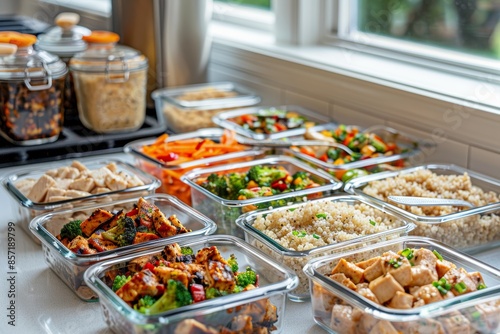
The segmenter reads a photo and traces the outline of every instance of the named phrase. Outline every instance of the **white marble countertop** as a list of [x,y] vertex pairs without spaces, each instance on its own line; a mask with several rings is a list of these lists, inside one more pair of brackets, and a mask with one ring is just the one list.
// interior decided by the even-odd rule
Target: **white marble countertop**
[[[33,242],[30,236],[23,231],[20,226],[15,226],[15,261],[16,265],[15,284],[15,298],[9,296],[10,283],[6,280],[10,277],[8,265],[8,222],[15,220],[16,208],[12,206],[6,190],[2,188],[0,192],[0,265],[1,269],[0,284],[0,333],[46,333],[55,334],[78,333],[111,333],[104,320],[99,303],[87,303],[80,300],[56,275],[45,262],[41,247]],[[288,334],[298,333],[307,334],[326,333],[312,319],[311,302],[295,303],[287,301],[283,333]],[[495,249],[475,256],[485,262],[498,267],[500,263],[500,249]],[[8,309],[10,300],[15,300],[15,327],[9,326]],[[112,154],[101,158],[115,158],[125,161],[130,161],[126,154]],[[21,167],[14,167],[0,169],[1,178]],[[49,168],[50,163],[36,165],[43,169]],[[62,162],[53,162],[58,166]]]

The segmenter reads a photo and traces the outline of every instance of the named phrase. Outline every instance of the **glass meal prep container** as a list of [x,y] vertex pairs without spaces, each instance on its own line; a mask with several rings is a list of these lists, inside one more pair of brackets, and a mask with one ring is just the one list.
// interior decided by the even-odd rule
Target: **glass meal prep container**
[[[500,181],[458,166],[442,164],[427,164],[395,171],[391,171],[375,174],[353,179],[345,185],[345,191],[362,196],[371,201],[390,208],[418,226],[410,234],[433,238],[453,247],[472,253],[496,246],[500,244]],[[451,206],[408,206],[391,202],[386,196],[410,196],[466,200],[474,204],[474,208]]]
[[366,245],[396,238],[407,234],[415,226],[381,205],[371,203],[359,196],[345,195],[337,195],[279,208],[264,209],[248,213],[239,217],[235,224],[244,231],[245,240],[252,245],[292,269],[299,278],[299,286],[287,296],[293,301],[305,301],[310,299],[307,278],[302,270],[306,263],[312,259],[327,254],[334,254]]
[[[192,169],[211,165],[226,164],[234,163],[240,161],[250,160],[264,156],[266,152],[264,149],[253,149],[249,146],[245,147],[238,145],[241,149],[222,154],[199,155],[199,149],[208,141],[216,143],[222,143],[227,131],[219,128],[208,128],[186,133],[169,136],[162,140],[165,144],[162,148],[168,151],[168,147],[169,143],[197,140],[199,141],[196,147],[201,146],[195,151],[190,151],[184,150],[183,154],[178,154],[177,158],[166,153],[167,157],[153,156],[145,152],[145,148],[158,144],[158,138],[152,138],[134,141],[125,146],[124,151],[134,157],[136,166],[146,172],[153,175],[162,181],[161,185],[157,191],[169,194],[175,196],[187,204],[191,206],[191,190],[190,186],[181,181],[181,176]],[[176,159],[192,153],[198,154],[198,157],[191,156],[188,160],[182,160]]]
[[[242,240],[231,236],[218,235],[204,237],[193,240],[178,242],[182,246],[191,247],[195,252],[202,248],[215,246],[224,258],[228,258],[232,253],[236,256],[240,268],[251,267],[259,276],[259,287],[254,289],[215,298],[203,301],[155,315],[147,315],[137,312],[114,293],[105,282],[105,277],[108,273],[127,266],[128,262],[137,257],[147,255],[161,253],[163,246],[149,251],[126,256],[92,266],[85,274],[85,282],[98,294],[104,317],[110,329],[117,333],[195,333],[189,329],[188,323],[196,322],[214,328],[226,326],[238,318],[247,319],[250,312],[252,326],[269,317],[273,318],[272,323],[265,324],[259,333],[278,333],[282,331],[285,312],[286,293],[293,289],[297,284],[297,277],[287,269],[258,250],[249,245]],[[220,333],[215,328],[213,333]],[[166,239],[162,244],[167,245]],[[272,331],[267,330],[272,327]]]
[[[322,171],[313,168],[295,159],[284,156],[268,156],[268,157],[252,161],[235,163],[230,165],[217,166],[197,169],[183,175],[180,179],[191,187],[192,206],[215,221],[218,227],[217,233],[228,234],[244,237],[242,231],[236,227],[235,221],[241,214],[261,208],[277,207],[314,198],[327,196],[342,187],[342,183]],[[304,172],[308,174],[310,179],[315,182],[318,186],[298,190],[273,194],[257,195],[253,198],[241,199],[226,199],[215,194],[201,186],[198,182],[207,178],[212,174],[225,175],[236,172],[246,173],[254,166],[284,168],[290,176],[298,172]],[[255,187],[248,190],[259,190],[265,187]]]
[[[82,159],[72,163],[67,161],[58,162],[44,169],[34,166],[20,170],[3,178],[2,183],[9,195],[13,206],[17,207],[17,217],[16,224],[20,225],[38,244],[40,241],[29,232],[29,223],[35,216],[56,210],[72,208],[76,210],[80,207],[95,204],[107,203],[111,201],[152,194],[160,185],[160,181],[154,177],[128,164],[118,160]],[[84,173],[78,173],[74,166],[81,168],[79,164],[83,164],[88,170],[92,171],[93,177],[99,183],[114,182],[118,180],[114,174],[124,177],[129,180],[126,187],[114,187],[114,190],[97,185],[95,181],[91,181],[88,177],[78,177]],[[113,164],[117,169],[110,176],[106,176],[109,172],[103,169]],[[45,201],[46,194],[55,194],[50,202]],[[94,187],[91,191],[96,193],[81,192],[86,187]],[[61,170],[61,178],[53,173],[57,170]],[[48,179],[49,174],[53,175]],[[74,182],[74,186],[69,186]]]
[[[394,129],[383,125],[378,125],[363,129],[353,126],[328,124],[314,129],[314,133],[308,132],[303,138],[316,141],[324,139],[322,133],[331,134],[339,131],[343,133],[339,138],[344,140],[340,142],[330,137],[334,146],[337,142],[339,147],[330,147],[318,145],[310,146],[293,145],[295,138],[290,139],[292,147],[285,149],[285,154],[294,156],[300,159],[314,164],[327,171],[345,183],[352,178],[382,171],[399,169],[407,165],[411,160],[420,154],[423,147],[430,144]],[[354,153],[350,153],[347,149],[351,149]]]
[[290,105],[285,105],[281,106],[259,106],[222,112],[213,117],[213,122],[222,127],[233,130],[242,135],[255,140],[270,140],[290,137],[304,134],[308,128],[316,129],[317,126],[333,122],[329,117],[307,109],[300,106]]
[[57,140],[62,130],[64,121],[64,110],[63,106],[65,79],[68,71],[66,65],[56,56],[44,51],[37,51],[32,48],[36,40],[36,36],[11,32],[0,32],[0,88],[0,134],[9,142],[18,145],[37,145],[52,142]]
[[[76,53],[84,51],[87,47],[87,43],[82,38],[91,34],[91,30],[82,26],[77,25],[81,17],[77,13],[59,13],[54,20],[55,25],[47,30],[42,34],[38,35],[38,40],[36,44],[37,49],[46,51],[57,56],[69,67],[69,61]],[[77,105],[73,79],[70,72],[66,77],[64,102],[65,116],[77,116]]]
[[144,123],[146,112],[146,94],[148,61],[146,57],[134,49],[116,44],[119,40],[119,36],[114,33],[102,31],[94,31],[88,36],[83,36],[83,40],[88,43],[88,48],[84,51],[76,54],[70,61],[70,68],[74,82],[79,115],[81,121],[85,127],[98,133],[112,133],[138,130]]
[[158,89],[152,93],[152,97],[155,102],[156,109],[162,111],[166,119],[168,128],[177,133],[181,133],[198,130],[202,128],[213,127],[212,117],[222,111],[238,108],[256,105],[260,102],[261,98],[241,85],[237,85],[231,82],[216,82],[212,83]]
[[66,223],[74,219],[75,215],[84,212],[88,218],[95,209],[102,209],[110,211],[127,210],[132,209],[134,204],[138,202],[138,197],[123,200],[97,204],[67,210],[57,211],[35,217],[30,223],[30,231],[41,241],[46,263],[70,289],[74,291],[79,298],[89,302],[96,301],[97,297],[85,283],[83,279],[84,272],[92,265],[109,259],[120,258],[150,249],[162,243],[179,241],[213,233],[216,228],[215,223],[170,195],[163,194],[155,194],[142,197],[153,204],[167,217],[175,214],[180,222],[188,229],[193,231],[185,233],[131,245],[93,254],[77,254],[67,248],[56,237]]
[[[304,267],[304,271],[309,278],[314,321],[329,333],[368,333],[371,329],[374,333],[377,329],[387,333],[487,333],[491,334],[500,332],[500,271],[432,239],[414,236],[408,236],[366,246],[353,251],[330,255],[312,260]],[[458,295],[453,298],[446,298],[417,307],[406,309],[392,308],[378,304],[328,277],[332,270],[342,258],[350,262],[360,262],[379,256],[388,251],[397,252],[409,248],[418,249],[422,248],[439,253],[442,258],[469,272],[481,272],[486,288]]]

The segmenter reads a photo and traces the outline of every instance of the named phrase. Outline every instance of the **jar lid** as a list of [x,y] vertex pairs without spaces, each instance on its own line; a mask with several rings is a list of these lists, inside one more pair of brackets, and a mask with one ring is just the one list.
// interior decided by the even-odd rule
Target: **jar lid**
[[61,13],[54,19],[55,26],[51,27],[44,33],[39,35],[38,38],[37,47],[41,50],[53,53],[61,57],[72,57],[75,53],[83,51],[87,48],[87,44],[83,39],[83,37],[91,34],[91,30],[77,25],[80,19],[80,17],[77,13]]
[[71,70],[79,71],[105,73],[127,73],[131,71],[143,69],[147,66],[148,62],[147,58],[138,51],[132,48],[116,44],[119,40],[119,35],[112,32],[104,31],[93,31],[90,35],[82,37],[88,44],[87,50],[76,54],[70,61],[70,66]]
[[[36,40],[36,36],[12,32],[0,32],[0,43],[5,43],[0,48],[0,80],[24,80],[28,88],[35,90],[48,89],[51,85],[52,78],[56,79],[66,74],[67,70],[66,64],[57,56],[44,51],[35,51],[32,46]],[[44,80],[45,84],[38,84],[35,86],[31,82],[32,79],[39,81]]]

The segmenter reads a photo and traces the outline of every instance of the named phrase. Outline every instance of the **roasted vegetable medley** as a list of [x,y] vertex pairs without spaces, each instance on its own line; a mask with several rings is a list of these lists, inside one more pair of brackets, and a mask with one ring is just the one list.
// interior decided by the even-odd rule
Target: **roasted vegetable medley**
[[[333,280],[349,289],[353,290],[373,302],[389,308],[400,309],[410,309],[445,300],[486,288],[482,275],[478,272],[468,272],[464,269],[447,260],[437,251],[424,248],[407,248],[398,252],[389,251],[375,257],[359,262],[350,262],[343,258],[338,262],[328,276]],[[331,324],[333,331],[344,332],[355,328],[361,332],[369,332],[374,327],[383,325],[388,333],[398,332],[409,333],[410,323],[392,323],[385,321],[381,324],[377,324],[377,320],[368,314],[347,320],[346,315],[358,310],[336,298],[336,303],[333,307],[331,313],[332,319]],[[455,333],[454,327],[460,324],[465,327],[470,321],[458,312],[442,323],[430,319],[425,325],[427,329],[432,328],[429,332],[436,333]],[[413,324],[415,332],[426,332],[422,326]],[[472,333],[467,330],[463,333]],[[314,289],[322,289],[318,286]]]
[[222,198],[234,200],[242,200],[275,195],[277,194],[301,190],[321,186],[310,178],[309,172],[299,171],[291,175],[283,166],[273,166],[257,165],[252,167],[246,172],[235,172],[219,175],[214,173],[205,178],[199,178],[195,181],[202,187]]
[[121,210],[117,212],[112,212],[102,209],[97,209],[85,221],[75,220],[71,221],[63,226],[57,238],[74,253],[81,254],[92,254],[130,245],[172,236],[182,233],[192,232],[185,228],[174,214],[167,218],[155,205],[150,203],[141,197],[132,210],[125,212]]
[[[202,301],[258,288],[259,284],[259,275],[250,267],[239,267],[237,259],[232,253],[228,258],[224,258],[216,246],[205,247],[195,252],[189,247],[181,247],[176,243],[166,246],[160,254],[145,256],[133,260],[124,268],[107,272],[105,277],[113,291],[136,311],[148,315],[157,314]],[[259,329],[258,333],[267,333],[274,329],[274,324],[277,320],[277,308],[266,299],[242,306],[237,318],[234,313],[228,321],[217,321],[216,324],[227,324],[228,328],[239,334],[240,322],[251,327],[250,334]],[[183,328],[194,326],[193,328],[206,327],[204,333],[219,333],[219,330],[215,331],[198,322],[190,321],[182,324]],[[241,321],[245,314],[248,319]]]
[[245,129],[258,133],[271,134],[288,130],[312,126],[317,125],[313,122],[309,121],[303,116],[296,112],[279,109],[272,108],[268,109],[259,110],[259,112],[254,114],[245,114],[231,119],[229,120],[241,126]]

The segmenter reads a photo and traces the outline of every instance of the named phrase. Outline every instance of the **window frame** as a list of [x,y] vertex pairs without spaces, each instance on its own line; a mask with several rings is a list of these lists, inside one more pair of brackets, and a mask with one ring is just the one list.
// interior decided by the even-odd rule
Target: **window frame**
[[275,17],[273,0],[271,0],[271,9],[267,10],[259,8],[254,8],[241,5],[225,3],[214,0],[213,3],[213,14],[212,19],[217,21],[229,23],[263,31],[270,32],[274,31]]

